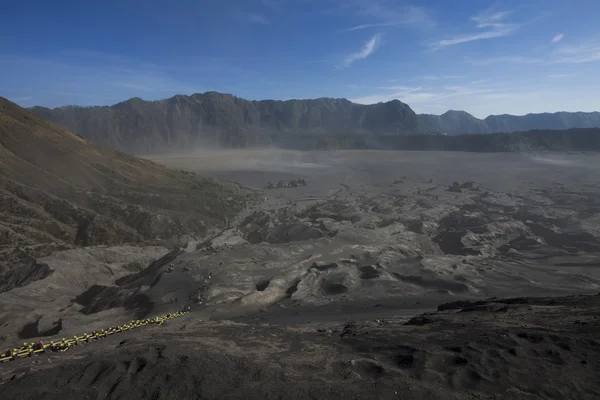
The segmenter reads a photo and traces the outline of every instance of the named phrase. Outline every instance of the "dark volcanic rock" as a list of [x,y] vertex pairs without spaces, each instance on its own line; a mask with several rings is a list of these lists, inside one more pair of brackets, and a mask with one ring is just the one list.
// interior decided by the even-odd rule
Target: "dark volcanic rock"
[[24,339],[28,339],[40,337],[45,337],[57,335],[62,329],[62,319],[59,319],[53,322],[50,327],[40,328],[39,324],[40,320],[39,319],[34,322],[24,325],[22,330],[18,334],[19,338]]
[[53,272],[47,264],[40,263],[33,261],[26,265],[6,271],[3,275],[0,275],[0,293],[10,290],[16,287],[24,286],[34,281],[46,278]]
[[433,323],[434,322],[431,318],[424,314],[422,314],[412,318],[404,324],[407,325],[412,325],[421,326]]
[[437,307],[438,312],[439,311],[452,310],[457,310],[467,306],[471,306],[475,304],[474,302],[466,300],[462,301],[458,301],[447,303],[442,304]]

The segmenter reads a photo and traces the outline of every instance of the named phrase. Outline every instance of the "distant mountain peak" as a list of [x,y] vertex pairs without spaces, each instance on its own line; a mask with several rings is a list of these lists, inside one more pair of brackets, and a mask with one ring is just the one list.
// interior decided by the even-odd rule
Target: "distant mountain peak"
[[465,111],[461,110],[452,110],[452,109],[447,111],[441,116],[446,115],[453,115],[468,116],[472,117],[472,115]]

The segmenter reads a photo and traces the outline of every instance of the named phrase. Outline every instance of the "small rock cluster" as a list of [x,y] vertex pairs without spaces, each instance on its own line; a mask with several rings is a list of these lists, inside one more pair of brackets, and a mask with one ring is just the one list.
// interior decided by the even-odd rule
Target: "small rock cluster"
[[297,179],[295,179],[287,181],[280,180],[275,184],[269,181],[267,185],[266,189],[285,188],[296,187],[305,186],[307,185],[305,180],[301,178]]

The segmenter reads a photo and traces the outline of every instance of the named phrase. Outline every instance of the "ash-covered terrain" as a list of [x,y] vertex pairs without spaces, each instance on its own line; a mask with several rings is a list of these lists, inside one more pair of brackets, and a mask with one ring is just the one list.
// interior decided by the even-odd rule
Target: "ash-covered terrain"
[[[104,398],[205,399],[242,398],[329,399],[375,398],[406,399],[591,399],[600,397],[600,194],[600,159],[587,155],[478,154],[439,152],[298,152],[262,150],[183,154],[153,157],[153,161],[261,190],[281,181],[283,187],[261,191],[262,201],[241,214],[219,233],[191,240],[185,249],[174,250],[158,247],[90,247],[59,252],[37,261],[47,272],[0,294],[0,345],[7,348],[27,339],[54,339],[190,306],[192,313],[164,324],[122,334],[63,353],[14,361],[0,366],[0,398]],[[302,178],[307,186],[284,184]]]

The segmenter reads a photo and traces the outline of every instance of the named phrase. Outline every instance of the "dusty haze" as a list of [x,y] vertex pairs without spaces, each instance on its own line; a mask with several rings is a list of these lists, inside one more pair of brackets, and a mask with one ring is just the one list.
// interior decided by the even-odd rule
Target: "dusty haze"
[[564,182],[590,184],[594,183],[600,166],[600,158],[595,154],[527,153],[471,153],[467,152],[351,150],[298,151],[273,148],[257,149],[215,149],[147,156],[145,157],[172,168],[184,169],[220,179],[233,181],[262,189],[269,180],[288,179],[300,176],[310,180],[309,191],[319,190],[323,193],[331,189],[337,189],[340,183],[354,186],[394,180],[403,175],[431,178],[441,183],[450,183],[455,180],[472,180],[500,191],[522,188],[532,183],[541,185],[553,182]]

